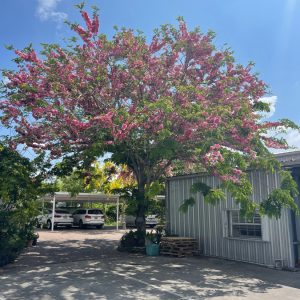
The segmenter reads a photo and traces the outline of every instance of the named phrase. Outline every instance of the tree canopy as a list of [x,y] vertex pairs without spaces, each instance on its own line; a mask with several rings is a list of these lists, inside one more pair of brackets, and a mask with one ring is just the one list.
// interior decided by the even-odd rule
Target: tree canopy
[[57,185],[60,191],[67,191],[74,195],[80,192],[85,192],[89,193],[94,192],[104,192],[110,194],[125,189],[129,189],[133,190],[136,186],[136,182],[132,172],[129,171],[126,165],[117,165],[111,162],[112,161],[107,161],[101,164],[97,160],[87,169],[74,169],[70,175],[59,177],[57,180]]
[[2,86],[3,99],[0,106],[3,111],[1,121],[5,126],[15,128],[16,135],[9,141],[13,147],[21,143],[38,151],[49,150],[53,158],[72,157],[76,160],[92,161],[107,151],[112,153],[111,159],[117,163],[124,163],[133,171],[138,183],[139,223],[142,229],[147,189],[162,176],[171,175],[174,162],[179,161],[187,165],[201,165],[205,171],[220,178],[232,192],[246,210],[254,210],[255,206],[248,197],[251,192],[245,171],[250,167],[258,166],[272,169],[277,164],[267,148],[287,148],[287,141],[270,136],[267,132],[284,132],[288,127],[299,128],[289,120],[273,122],[263,121],[260,112],[269,111],[269,105],[261,101],[267,90],[267,86],[253,71],[253,63],[244,66],[235,62],[233,53],[229,48],[218,49],[213,45],[214,32],[202,33],[199,28],[190,31],[182,18],[178,18],[178,26],[164,25],[157,29],[150,40],[140,32],[124,28],[117,30],[111,39],[99,32],[99,21],[96,8],[90,18],[83,5],[78,5],[85,24],[84,28],[77,24],[69,23],[71,29],[77,34],[64,47],[54,44],[42,44],[43,49],[39,56],[31,45],[23,50],[15,50],[17,70],[7,70],[3,73],[10,81]]

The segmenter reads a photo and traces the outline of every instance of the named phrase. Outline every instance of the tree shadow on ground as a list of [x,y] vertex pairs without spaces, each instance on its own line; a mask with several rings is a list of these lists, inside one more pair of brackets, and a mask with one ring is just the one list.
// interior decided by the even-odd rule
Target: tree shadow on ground
[[[66,239],[62,241],[41,241],[37,247],[28,248],[17,262],[4,268],[0,274],[0,299],[78,299],[82,298],[93,299],[191,299],[223,297],[230,299],[234,297],[259,297],[274,292],[278,295],[283,286],[300,289],[300,273],[277,271],[253,265],[210,258],[198,258],[150,257],[139,254],[130,254],[118,252],[116,248],[118,241],[107,238],[93,239],[93,231],[89,231],[83,240]],[[67,230],[62,233],[67,237]]]

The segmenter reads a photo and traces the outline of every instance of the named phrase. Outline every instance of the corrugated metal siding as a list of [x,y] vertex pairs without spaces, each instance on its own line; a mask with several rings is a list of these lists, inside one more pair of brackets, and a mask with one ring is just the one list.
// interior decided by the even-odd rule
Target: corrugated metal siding
[[[232,198],[227,193],[227,200],[214,206],[204,202],[203,196],[199,193],[196,196],[196,204],[188,209],[187,213],[180,212],[179,208],[183,201],[191,196],[190,192],[190,188],[193,183],[197,181],[204,182],[213,187],[217,187],[220,183],[217,178],[210,176],[185,176],[168,179],[167,208],[167,213],[170,232],[182,236],[193,237],[198,240],[200,250],[205,255],[214,256],[260,264],[274,266],[275,260],[279,259],[284,261],[287,266],[294,267],[294,262],[291,229],[291,222],[288,210],[283,210],[280,220],[263,218],[262,225],[262,229],[265,241],[259,240],[252,240],[223,237],[223,228],[222,211],[239,208]],[[272,174],[259,171],[254,171],[249,174],[253,189],[252,201],[259,202],[266,198],[270,191],[279,186],[280,180],[278,173]]]
[[[296,216],[295,220],[297,239],[297,241],[300,241],[300,216]],[[296,200],[296,202],[300,210],[300,197],[298,196]],[[300,255],[300,250],[299,252]],[[299,248],[300,249],[300,245]]]

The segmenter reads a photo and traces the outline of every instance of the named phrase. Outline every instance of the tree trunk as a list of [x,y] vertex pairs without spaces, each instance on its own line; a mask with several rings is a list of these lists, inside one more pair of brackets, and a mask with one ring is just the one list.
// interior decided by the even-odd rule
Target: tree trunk
[[145,218],[146,202],[147,200],[145,196],[145,186],[143,181],[139,182],[138,186],[137,205],[137,213],[135,223],[137,228],[138,238],[138,245],[140,246],[144,246],[145,242],[146,230]]
[[137,206],[135,223],[137,230],[138,242],[138,246],[145,246],[146,229],[145,218],[145,213],[147,205],[147,201],[145,193],[145,187],[147,183],[147,178],[145,170],[145,162],[137,155],[131,155],[130,159],[132,163],[132,168],[137,180],[138,185],[136,198]]

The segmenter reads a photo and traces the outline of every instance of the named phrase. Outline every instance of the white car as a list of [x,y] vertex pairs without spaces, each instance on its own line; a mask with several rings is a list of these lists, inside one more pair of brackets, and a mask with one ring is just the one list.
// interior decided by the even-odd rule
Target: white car
[[158,220],[157,215],[147,215],[145,220],[146,222],[146,226],[148,226],[152,228],[156,226],[158,224]]
[[[73,223],[73,219],[71,214],[66,210],[60,209],[55,209],[54,216],[54,229],[58,226],[72,227]],[[52,210],[49,209],[44,211],[38,216],[37,217],[37,223],[38,227],[40,227],[46,225],[47,230],[52,228]]]
[[79,226],[79,228],[83,228],[87,226],[87,225],[91,225],[95,226],[100,229],[103,228],[105,219],[104,216],[103,212],[99,209],[77,209],[77,210],[73,212],[72,217],[73,215],[73,224]]
[[48,209],[44,209],[44,210],[40,212],[40,213],[36,218],[36,224],[37,228],[39,228],[44,227],[47,223],[47,222],[49,211]]
[[[152,228],[156,226],[158,224],[158,220],[157,215],[149,215],[145,217],[146,226],[148,226]],[[135,227],[136,225],[135,223],[136,217],[131,215],[126,215],[125,218],[125,222],[127,227]]]

